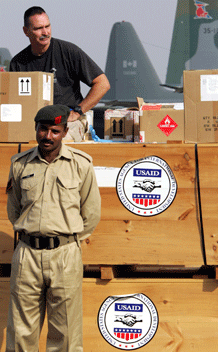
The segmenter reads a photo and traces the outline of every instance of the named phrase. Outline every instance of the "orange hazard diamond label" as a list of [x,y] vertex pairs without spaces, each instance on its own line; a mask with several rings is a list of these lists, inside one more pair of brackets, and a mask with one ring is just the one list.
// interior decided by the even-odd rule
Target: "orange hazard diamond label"
[[176,128],[178,126],[176,122],[168,115],[166,115],[163,119],[157,126],[166,136],[169,136]]

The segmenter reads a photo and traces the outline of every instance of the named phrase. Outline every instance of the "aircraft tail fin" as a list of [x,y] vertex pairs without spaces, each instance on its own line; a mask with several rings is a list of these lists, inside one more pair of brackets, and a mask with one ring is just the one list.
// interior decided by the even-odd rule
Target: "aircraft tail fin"
[[166,85],[175,86],[183,86],[183,70],[213,69],[217,68],[218,42],[218,1],[212,0],[207,0],[207,2],[196,0],[178,0],[173,33],[167,71],[166,81]]
[[181,94],[168,90],[160,85],[161,83],[155,70],[140,40],[131,23],[127,22],[118,22],[114,24],[111,32],[107,58],[106,68],[105,72],[111,84],[111,89],[107,92],[102,101],[103,102],[116,101],[124,105],[128,102],[136,102],[136,97],[141,97],[148,102],[179,102],[183,100],[183,94]]

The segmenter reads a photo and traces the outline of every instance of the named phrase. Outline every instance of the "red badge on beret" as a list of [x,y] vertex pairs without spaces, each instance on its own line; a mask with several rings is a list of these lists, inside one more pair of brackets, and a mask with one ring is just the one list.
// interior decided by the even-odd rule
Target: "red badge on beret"
[[55,118],[55,124],[60,124],[61,122],[61,120],[62,116],[59,116]]

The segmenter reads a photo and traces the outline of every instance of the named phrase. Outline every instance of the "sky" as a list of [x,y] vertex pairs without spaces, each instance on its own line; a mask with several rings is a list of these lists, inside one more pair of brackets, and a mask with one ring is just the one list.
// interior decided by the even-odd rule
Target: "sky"
[[105,70],[108,47],[111,29],[114,23],[123,21],[130,22],[133,26],[141,41],[160,79],[161,83],[165,83],[166,73],[169,55],[175,16],[177,0],[60,0],[45,0],[41,1],[23,0],[2,0],[1,7],[1,17],[0,26],[1,38],[0,47],[7,47],[13,56],[29,44],[28,38],[23,34],[23,15],[26,9],[32,6],[42,6],[50,18],[52,29],[52,36],[61,39],[72,42],[80,47],[99,65],[102,70]]

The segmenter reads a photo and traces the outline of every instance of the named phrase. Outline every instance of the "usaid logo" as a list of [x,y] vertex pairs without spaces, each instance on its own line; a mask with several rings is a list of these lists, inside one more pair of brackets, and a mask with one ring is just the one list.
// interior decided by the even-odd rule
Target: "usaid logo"
[[161,173],[162,171],[160,168],[159,170],[157,169],[151,170],[153,169],[142,169],[134,168],[133,171],[133,176],[150,177],[161,177]]
[[172,171],[167,163],[161,158],[154,156],[150,156],[143,159],[126,163],[121,169],[117,177],[116,186],[117,194],[122,204],[131,212],[140,216],[152,216],[160,214],[168,208],[172,203],[176,195],[177,189],[177,183]]
[[154,336],[158,327],[158,314],[156,308],[151,300],[143,294],[138,294],[130,296],[118,296],[108,297],[103,303],[98,314],[98,326],[101,333],[105,340],[114,347],[123,350],[133,350],[145,346]]
[[143,305],[141,304],[137,305],[133,304],[120,304],[116,303],[115,306],[115,311],[138,311],[142,312],[143,308]]

